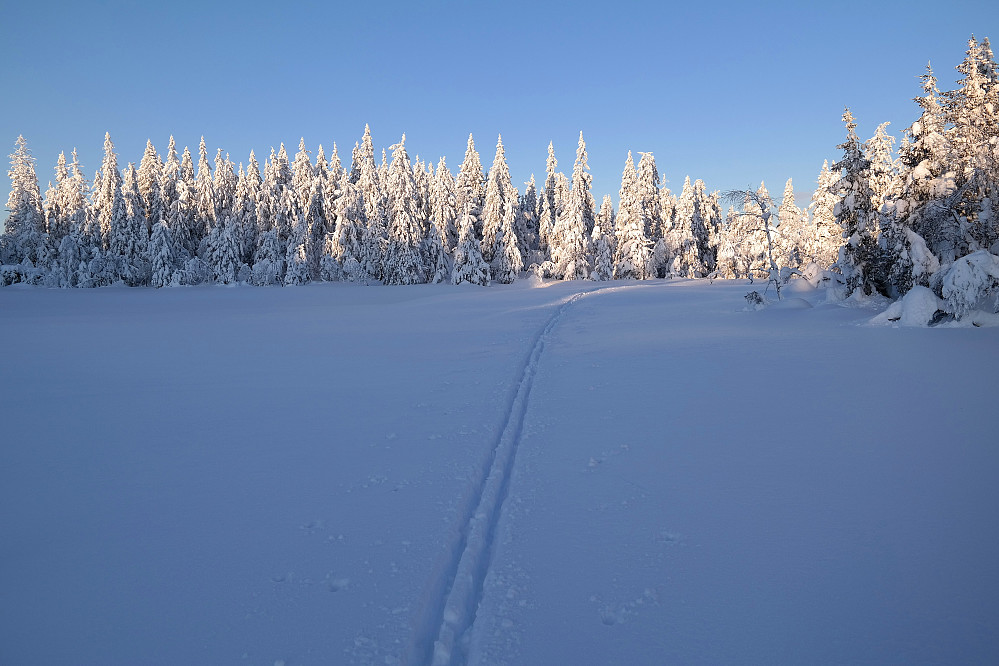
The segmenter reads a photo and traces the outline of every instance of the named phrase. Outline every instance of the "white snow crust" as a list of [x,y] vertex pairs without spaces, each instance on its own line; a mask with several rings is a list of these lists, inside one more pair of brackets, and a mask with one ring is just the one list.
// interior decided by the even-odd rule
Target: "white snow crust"
[[[994,663],[999,660],[999,457],[993,416],[999,361],[999,329],[867,327],[868,309],[812,301],[744,313],[746,281],[547,282],[520,280],[509,286],[433,285],[370,288],[342,283],[280,289],[199,287],[164,289],[0,289],[0,429],[0,591],[0,664],[525,664]],[[921,320],[931,301],[916,293],[900,314]]]

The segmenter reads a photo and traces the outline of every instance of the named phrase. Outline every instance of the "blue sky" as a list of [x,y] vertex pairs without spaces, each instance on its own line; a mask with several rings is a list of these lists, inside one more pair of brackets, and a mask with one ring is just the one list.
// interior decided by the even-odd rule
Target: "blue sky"
[[617,193],[627,150],[654,152],[661,173],[676,192],[686,176],[705,179],[709,190],[755,186],[763,179],[776,196],[789,176],[806,199],[824,158],[836,159],[844,133],[840,118],[844,105],[852,107],[863,139],[889,119],[896,134],[918,116],[913,98],[927,61],[932,61],[944,90],[952,85],[969,36],[999,38],[999,9],[995,2],[880,2],[796,3],[692,2],[680,6],[659,2],[372,2],[319,2],[241,3],[219,2],[6,2],[0,12],[6,58],[0,70],[0,138],[12,153],[15,137],[23,133],[36,159],[42,189],[51,178],[58,151],[78,148],[88,178],[100,164],[104,131],[112,133],[121,166],[140,159],[148,137],[163,154],[170,134],[193,151],[204,134],[212,157],[217,146],[244,163],[252,147],[261,158],[283,141],[293,155],[302,136],[311,150],[337,142],[345,162],[368,122],[378,149],[392,145],[405,131],[410,154],[435,161],[443,154],[454,172],[462,160],[468,132],[473,133],[485,167],[492,163],[497,133],[502,133],[512,174],[518,186],[533,173],[543,178],[548,141],[554,141],[560,169],[570,173],[579,130],[585,132],[596,198]]

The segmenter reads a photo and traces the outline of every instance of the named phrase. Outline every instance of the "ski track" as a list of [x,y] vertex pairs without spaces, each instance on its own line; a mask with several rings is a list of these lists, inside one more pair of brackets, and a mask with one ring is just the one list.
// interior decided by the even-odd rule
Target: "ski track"
[[552,332],[569,308],[580,299],[598,292],[622,290],[628,287],[602,287],[574,294],[563,301],[535,337],[530,351],[520,370],[517,388],[509,402],[498,439],[492,449],[491,460],[475,483],[469,506],[475,509],[465,515],[453,555],[442,580],[434,587],[439,595],[431,610],[432,618],[426,618],[416,636],[417,654],[411,663],[438,666],[459,666],[466,663],[468,639],[474,624],[491,558],[495,530],[501,516],[533,383],[540,361]]

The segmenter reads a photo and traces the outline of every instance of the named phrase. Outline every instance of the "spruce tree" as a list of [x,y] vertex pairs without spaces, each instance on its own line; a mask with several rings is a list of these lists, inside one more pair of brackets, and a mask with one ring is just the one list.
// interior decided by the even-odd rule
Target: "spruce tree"
[[846,242],[840,251],[838,265],[846,281],[847,296],[859,291],[867,296],[884,289],[878,271],[880,260],[876,235],[875,213],[872,200],[873,194],[869,183],[870,163],[856,134],[856,124],[850,110],[846,109],[843,116],[847,129],[847,140],[838,146],[844,151],[843,159],[833,166],[833,170],[843,174],[837,184],[840,200],[834,212]]
[[497,140],[495,157],[488,176],[482,213],[482,240],[481,247],[483,258],[488,262],[492,262],[497,252],[498,234],[503,222],[513,187],[508,167],[505,158],[505,154],[501,136]]
[[[594,253],[593,270],[590,277],[594,280],[603,281],[612,279],[614,267],[612,243],[609,235],[603,232],[603,226],[599,216],[590,239]],[[609,204],[609,195],[603,200]]]
[[335,230],[329,242],[328,253],[332,262],[326,262],[325,272],[327,280],[342,274],[342,279],[355,282],[363,282],[374,276],[364,269],[365,247],[365,234],[368,227],[366,218],[364,202],[358,186],[348,180],[344,180],[342,194],[337,200]]
[[149,247],[149,254],[151,265],[151,284],[155,289],[175,284],[175,276],[178,266],[178,257],[170,229],[165,222],[160,221],[154,225]]
[[207,153],[207,149],[204,137],[202,135],[199,146],[199,158],[196,182],[197,205],[195,222],[193,228],[195,238],[198,244],[196,247],[200,247],[201,241],[215,224],[216,208],[216,201],[214,184]]
[[458,243],[457,212],[456,184],[453,176],[447,167],[445,158],[441,157],[438,164],[430,195],[431,220],[436,225],[442,236],[442,245],[446,251],[451,251]]
[[496,281],[503,284],[508,284],[513,282],[523,268],[523,260],[514,228],[516,216],[516,211],[519,206],[518,198],[514,191],[504,204],[505,212],[498,232],[494,259],[491,263],[491,273]]
[[460,221],[460,231],[459,240],[454,255],[454,264],[452,274],[452,284],[456,285],[466,282],[477,285],[484,286],[488,285],[490,277],[488,264],[482,258],[474,227],[474,217],[471,211],[471,203],[467,203]]
[[15,143],[15,151],[10,155],[11,165],[8,174],[11,180],[11,191],[8,198],[7,207],[9,214],[5,226],[4,234],[0,240],[0,264],[19,264],[26,260],[34,263],[39,260],[39,249],[44,240],[45,222],[42,206],[42,200],[34,164],[35,160],[28,149],[24,136],[19,136]]
[[143,214],[148,223],[152,225],[163,219],[165,212],[165,207],[161,189],[161,179],[164,166],[163,162],[150,140],[147,140],[146,148],[140,163],[137,175],[137,186],[142,199],[142,208]]
[[485,179],[481,162],[479,155],[475,148],[472,134],[469,134],[465,155],[456,180],[456,192],[457,210],[466,211],[473,216],[477,238],[482,236],[482,209],[484,204],[485,190]]
[[835,209],[839,199],[835,189],[840,177],[829,168],[828,161],[824,161],[816,182],[816,186],[808,207],[811,220],[808,232],[810,239],[807,254],[808,260],[815,263],[823,270],[829,269],[838,259],[840,249],[843,244],[842,232],[835,215]]
[[388,178],[388,188],[391,218],[385,264],[385,283],[400,285],[426,282],[427,276],[420,250],[422,239],[422,225],[416,205],[416,187],[409,158],[405,148],[405,134],[399,144],[393,146],[393,156]]
[[543,189],[539,213],[539,247],[544,258],[550,255],[549,243],[559,212],[557,188],[558,180],[556,173],[557,164],[552,141],[548,147],[548,154],[546,162],[546,177]]
[[646,220],[638,190],[637,175],[631,151],[629,151],[623,172],[619,195],[619,204],[618,213],[614,223],[614,236],[616,240],[613,273],[614,279],[645,279],[650,276],[651,243],[646,232]]
[[565,209],[557,221],[550,243],[552,249],[551,256],[551,276],[564,280],[587,279],[591,271],[590,236],[586,229],[592,229],[595,216],[593,197],[590,188],[592,177],[588,172],[586,145],[581,131],[580,133],[570,190]]

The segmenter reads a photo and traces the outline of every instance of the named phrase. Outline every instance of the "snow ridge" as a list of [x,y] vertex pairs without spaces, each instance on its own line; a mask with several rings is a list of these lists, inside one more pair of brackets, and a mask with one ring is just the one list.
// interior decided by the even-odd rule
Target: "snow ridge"
[[605,287],[575,294],[563,301],[536,336],[531,351],[522,367],[516,391],[510,402],[501,432],[492,453],[492,461],[478,482],[477,505],[461,531],[461,543],[455,552],[457,560],[449,570],[448,579],[437,588],[443,591],[443,597],[437,606],[439,615],[435,622],[426,624],[435,635],[424,635],[423,640],[429,653],[429,644],[433,641],[432,655],[426,654],[433,666],[458,666],[466,662],[466,637],[474,624],[488,570],[495,530],[501,514],[535,376],[543,353],[552,332],[570,306],[585,296],[612,288]]

